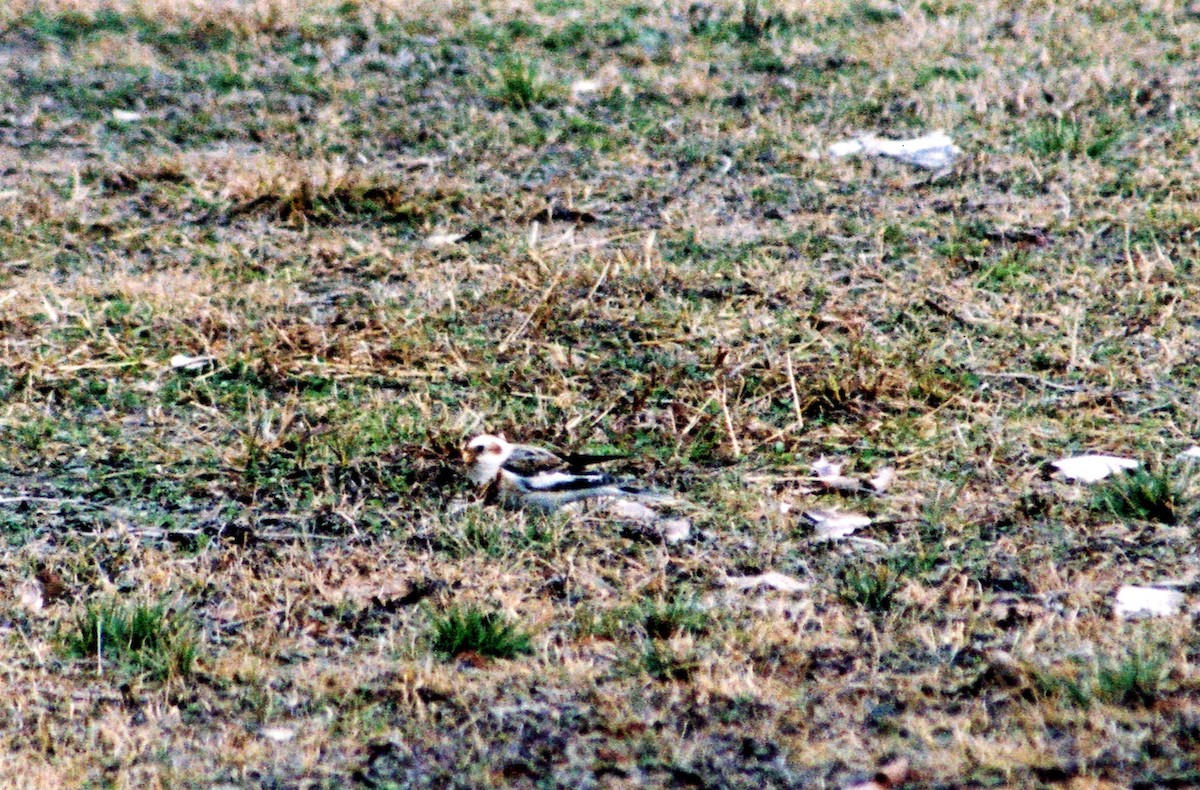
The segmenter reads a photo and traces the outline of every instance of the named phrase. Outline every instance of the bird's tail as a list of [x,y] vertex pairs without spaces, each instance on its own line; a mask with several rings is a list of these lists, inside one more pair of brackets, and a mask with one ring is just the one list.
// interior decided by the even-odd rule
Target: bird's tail
[[562,456],[563,461],[569,469],[579,471],[593,465],[610,462],[618,460],[628,459],[630,456],[626,454],[597,454],[571,453]]

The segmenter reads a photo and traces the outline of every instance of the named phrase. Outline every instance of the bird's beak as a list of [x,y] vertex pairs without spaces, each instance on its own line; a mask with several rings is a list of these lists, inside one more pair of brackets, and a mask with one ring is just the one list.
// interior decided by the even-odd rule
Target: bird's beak
[[469,448],[462,448],[461,453],[462,459],[465,465],[471,465],[475,463],[477,457],[475,452]]

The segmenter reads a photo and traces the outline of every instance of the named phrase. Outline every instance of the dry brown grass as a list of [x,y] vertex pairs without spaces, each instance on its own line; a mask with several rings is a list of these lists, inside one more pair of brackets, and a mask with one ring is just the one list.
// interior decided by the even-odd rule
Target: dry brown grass
[[[697,4],[296,2],[13,1],[0,8],[0,520],[5,534],[0,783],[6,786],[846,786],[898,756],[911,763],[910,787],[1200,785],[1197,646],[1192,613],[1144,624],[1115,621],[1110,606],[1120,584],[1176,579],[1195,598],[1195,474],[1172,460],[1197,435],[1196,134],[1192,64],[1200,20],[1180,4],[766,2],[732,9]],[[501,513],[469,501],[453,448],[484,427],[524,439],[634,454],[623,470],[687,497],[694,535],[680,545],[601,515]],[[165,605],[195,632],[193,671],[156,673],[114,653],[98,664],[67,649],[88,607]],[[1040,474],[1044,461],[1088,448],[1133,455],[1173,483],[1179,524],[1159,524]],[[934,178],[888,162],[827,159],[825,145],[861,130],[903,135],[946,127],[967,152],[952,172]],[[502,615],[532,637],[533,654],[509,660],[435,654],[430,629],[440,613],[473,607]],[[843,457],[856,477],[894,465],[899,481],[882,497],[831,493],[814,487],[809,465],[821,455]],[[864,511],[876,520],[859,542],[819,543],[798,514],[814,507]],[[729,588],[727,578],[777,570],[810,585],[801,593]],[[178,353],[216,358],[205,370],[173,370]],[[444,233],[470,233],[460,243],[426,243]]]

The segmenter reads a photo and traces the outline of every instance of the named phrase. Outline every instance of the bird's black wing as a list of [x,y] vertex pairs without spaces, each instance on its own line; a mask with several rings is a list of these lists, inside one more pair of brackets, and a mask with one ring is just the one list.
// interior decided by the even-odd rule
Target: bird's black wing
[[563,462],[567,469],[573,471],[580,471],[586,469],[586,467],[601,463],[629,458],[630,456],[623,454],[591,454],[572,453],[561,456]]
[[515,445],[510,457],[504,464],[505,469],[521,476],[526,477],[548,472],[563,471],[576,473],[585,471],[588,467],[596,464],[628,457],[623,455],[614,455],[575,453],[558,453],[548,449],[527,445]]
[[546,449],[525,445],[518,445],[513,448],[512,453],[502,467],[507,470],[522,477],[529,477],[542,473],[557,471],[564,469],[565,465],[564,459],[556,453]]

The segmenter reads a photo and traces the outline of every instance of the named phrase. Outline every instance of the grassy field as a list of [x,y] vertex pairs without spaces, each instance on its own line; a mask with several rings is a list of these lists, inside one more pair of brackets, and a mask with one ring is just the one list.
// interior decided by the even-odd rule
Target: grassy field
[[[609,3],[530,0],[490,3],[286,0],[8,0],[0,8],[0,520],[7,547],[0,562],[0,784],[9,787],[847,787],[892,764],[892,787],[1200,787],[1200,643],[1191,606],[1200,590],[1195,473],[1174,457],[1200,433],[1200,209],[1200,14],[1180,2],[879,2]],[[528,441],[632,456],[615,469],[685,498],[693,533],[681,543],[596,511],[542,515],[483,507],[463,480],[456,448],[484,429]],[[829,159],[826,146],[865,131],[899,137],[945,128],[965,152],[950,172],[934,174],[878,159]],[[1137,457],[1145,471],[1085,487],[1043,475],[1045,462],[1087,450]],[[1112,613],[1120,584],[1175,581],[1189,602],[1178,616],[1126,623]],[[882,496],[822,490],[810,467],[824,455],[864,478],[894,466],[899,478]],[[860,513],[875,520],[851,541],[821,542],[799,514],[814,507]],[[729,578],[773,571],[808,586],[800,591],[729,585]]]

